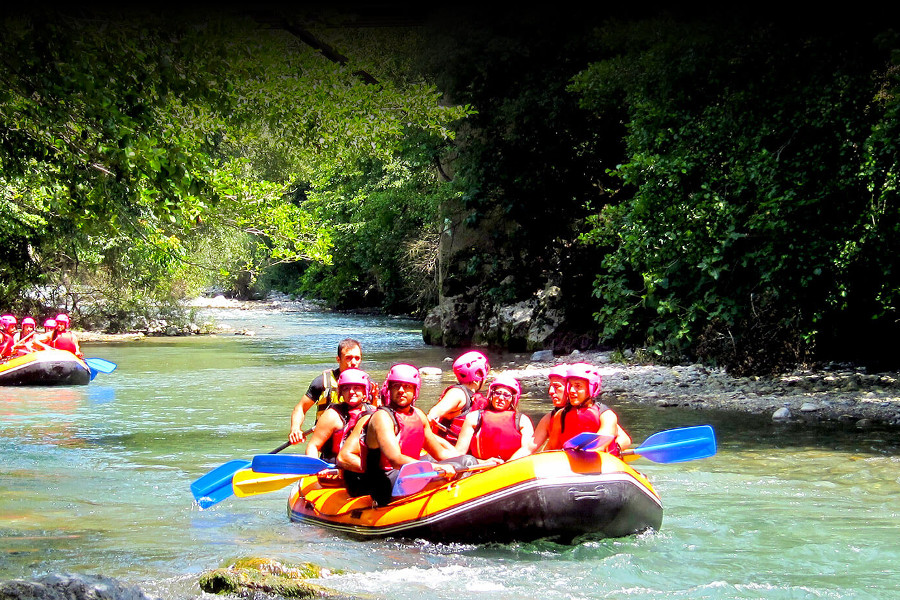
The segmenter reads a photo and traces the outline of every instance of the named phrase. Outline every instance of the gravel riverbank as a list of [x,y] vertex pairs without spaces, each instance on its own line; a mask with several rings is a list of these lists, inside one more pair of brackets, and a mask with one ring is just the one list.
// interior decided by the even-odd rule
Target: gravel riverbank
[[545,392],[549,367],[562,362],[586,362],[597,365],[603,377],[602,389],[612,397],[662,407],[677,407],[731,410],[771,416],[775,420],[833,421],[851,424],[861,428],[874,427],[900,428],[900,372],[870,373],[862,368],[840,367],[819,371],[800,371],[773,377],[734,377],[722,370],[699,365],[667,366],[612,362],[610,352],[587,352],[565,357],[557,357],[550,361],[528,361],[524,364],[510,364],[495,370],[502,370],[520,379],[525,391],[540,394]]

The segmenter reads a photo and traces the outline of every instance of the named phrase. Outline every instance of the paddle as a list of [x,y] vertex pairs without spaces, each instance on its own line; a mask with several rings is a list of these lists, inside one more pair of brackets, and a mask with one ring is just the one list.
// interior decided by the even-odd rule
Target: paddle
[[234,494],[239,497],[244,497],[263,494],[278,490],[297,481],[307,475],[301,474],[276,474],[260,473],[256,472],[251,469],[243,469],[234,474],[232,485]]
[[253,456],[251,467],[256,473],[305,475],[312,474],[328,468],[334,468],[334,465],[318,458],[305,455],[297,455],[273,456],[274,453]]
[[111,373],[116,369],[117,365],[107,360],[100,358],[86,358],[84,362],[88,365],[90,372],[90,379],[92,382],[99,372],[106,373],[106,374]]
[[[417,493],[426,487],[431,480],[440,477],[454,477],[462,474],[468,472],[488,469],[498,465],[492,464],[486,464],[458,470],[451,474],[434,470],[433,465],[430,470],[426,467],[420,467],[410,468],[404,473],[404,468],[411,467],[411,465],[419,465],[419,463],[409,463],[402,468],[392,489],[392,497],[396,497],[405,496]],[[425,461],[419,461],[431,465]]]
[[567,451],[580,451],[605,450],[611,442],[615,440],[614,436],[603,435],[592,432],[584,432],[576,435],[564,443],[563,449]]
[[[235,473],[250,466],[252,462],[245,460],[232,460],[217,467],[196,480],[190,486],[194,498],[202,509],[215,505],[233,494],[232,480]],[[288,441],[269,453],[276,454],[292,444]]]
[[392,489],[392,497],[396,497],[408,495],[418,492],[427,485],[429,479],[410,479],[414,475],[429,475],[432,477],[437,477],[440,473],[435,471],[433,463],[426,461],[417,461],[410,463],[404,464],[400,469]]
[[[716,454],[715,434],[711,426],[705,425],[668,430],[651,435],[640,447],[622,451],[623,457],[637,455],[659,463],[672,463],[683,462],[710,457]],[[588,432],[572,437],[564,446],[564,450],[580,450],[605,448],[611,440],[609,436]]]
[[712,427],[707,425],[668,430],[657,433],[649,437],[637,448],[622,451],[623,456],[636,454],[655,462],[662,463],[678,463],[710,457],[716,454],[717,450],[715,435]]

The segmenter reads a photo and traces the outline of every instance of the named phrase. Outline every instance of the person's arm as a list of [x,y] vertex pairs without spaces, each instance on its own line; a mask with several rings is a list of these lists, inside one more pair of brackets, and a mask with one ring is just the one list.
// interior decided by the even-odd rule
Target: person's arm
[[306,412],[316,402],[307,395],[304,395],[294,408],[291,415],[291,423],[290,428],[289,441],[293,444],[305,441],[306,437],[302,430],[302,426]]
[[537,426],[533,430],[532,434],[527,440],[523,430],[522,445],[512,456],[510,460],[533,454],[547,442],[551,417],[549,413],[542,417]]
[[454,449],[461,454],[465,454],[469,452],[470,445],[475,432],[475,426],[481,411],[473,411],[468,414],[465,419],[462,426],[456,443]]
[[[441,442],[446,442],[438,437],[425,422],[425,415],[420,409],[415,409],[423,420],[425,437],[423,447],[428,454],[437,460],[443,460],[463,455],[451,445]],[[435,464],[435,469],[444,471],[452,474],[455,470],[448,465],[439,465]],[[442,467],[448,467],[447,469]]]
[[624,449],[630,447],[632,443],[632,439],[624,430],[621,426],[617,426],[617,430],[616,441],[620,448],[620,449]]
[[618,432],[618,426],[617,415],[611,410],[605,410],[600,416],[600,426],[597,433],[615,438]]
[[[367,443],[370,448],[377,447],[381,452],[382,457],[395,468],[399,468],[405,464],[418,461],[419,457],[411,457],[403,454],[394,430],[394,421],[386,411],[376,411],[370,419],[368,432]],[[426,440],[429,434],[434,435],[429,428],[425,427]],[[377,446],[373,446],[368,440],[372,439]]]
[[455,387],[448,390],[434,406],[429,411],[427,415],[428,422],[436,422],[442,418],[446,417],[451,418],[456,416],[462,409],[465,405],[466,399],[465,393],[460,389]]
[[319,419],[309,439],[306,449],[306,455],[312,457],[319,457],[323,447],[327,444],[336,431],[342,428],[343,422],[334,410],[329,409],[324,412]]
[[[517,452],[524,452],[528,449],[534,447],[534,427],[530,418],[526,414],[521,414],[519,420],[519,428],[521,435],[521,443],[520,447],[514,455],[509,459],[516,458]],[[526,452],[529,454],[532,452]]]
[[336,459],[336,466],[342,469],[358,473],[362,473],[364,470],[361,459],[361,453],[360,442],[361,434],[368,423],[370,418],[369,416],[365,416],[359,419],[359,420],[343,443]]

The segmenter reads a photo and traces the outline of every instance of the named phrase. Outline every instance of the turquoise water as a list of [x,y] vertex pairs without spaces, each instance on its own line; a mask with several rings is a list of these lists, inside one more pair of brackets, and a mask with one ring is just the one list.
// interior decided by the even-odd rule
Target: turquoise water
[[[115,361],[119,369],[79,388],[0,388],[0,580],[55,572],[103,573],[140,585],[149,593],[168,598],[198,597],[197,574],[242,556],[268,556],[287,562],[311,561],[349,571],[320,582],[343,592],[402,599],[659,598],[750,598],[783,599],[900,597],[900,437],[896,433],[774,424],[766,419],[718,412],[676,411],[613,402],[625,426],[637,441],[666,428],[709,423],[716,428],[720,449],[714,458],[679,464],[637,463],[663,498],[665,513],[662,530],[633,537],[563,546],[547,543],[478,546],[438,545],[422,541],[350,541],[308,525],[290,523],[286,517],[286,491],[244,498],[233,497],[203,512],[193,504],[189,484],[223,462],[273,450],[287,438],[290,411],[315,375],[334,365],[337,341],[349,335],[363,342],[364,367],[380,379],[395,360],[438,367],[451,351],[423,345],[418,323],[399,319],[301,312],[277,313],[217,310],[218,321],[257,331],[257,335],[151,339],[119,344],[84,344],[86,354]],[[426,379],[420,404],[427,409],[451,379]],[[547,398],[531,398],[522,407],[535,418],[545,410]]]

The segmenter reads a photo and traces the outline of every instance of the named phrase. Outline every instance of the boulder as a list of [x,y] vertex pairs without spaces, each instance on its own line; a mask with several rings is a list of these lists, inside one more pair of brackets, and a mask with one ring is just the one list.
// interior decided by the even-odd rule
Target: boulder
[[138,587],[127,585],[115,579],[97,575],[63,574],[50,574],[38,578],[32,581],[12,580],[0,583],[0,600],[151,600],[152,597],[145,595]]
[[348,597],[328,588],[307,582],[308,578],[319,578],[333,572],[311,563],[296,565],[287,565],[271,559],[261,558],[244,558],[236,561],[229,566],[204,573],[199,580],[199,586],[204,592],[216,594],[233,594],[249,598],[255,598],[262,594],[280,596],[284,598],[346,598]]
[[442,302],[430,310],[423,321],[423,339],[426,344],[449,347],[461,347],[471,345],[475,324],[473,315],[475,311],[474,304],[460,296],[445,297]]

